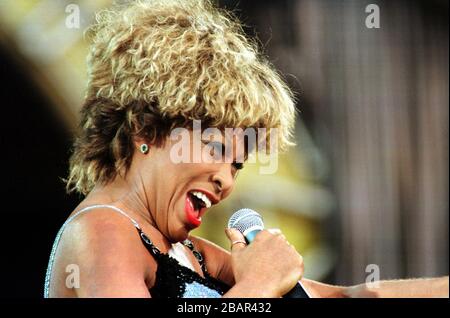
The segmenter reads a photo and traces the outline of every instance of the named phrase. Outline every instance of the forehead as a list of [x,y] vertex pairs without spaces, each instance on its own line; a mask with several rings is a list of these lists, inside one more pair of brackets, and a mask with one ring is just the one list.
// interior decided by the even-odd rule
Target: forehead
[[234,133],[230,130],[221,130],[217,128],[207,128],[201,132],[201,139],[203,140],[207,140],[216,141],[224,143],[234,143],[239,142],[244,140],[244,136],[238,132]]

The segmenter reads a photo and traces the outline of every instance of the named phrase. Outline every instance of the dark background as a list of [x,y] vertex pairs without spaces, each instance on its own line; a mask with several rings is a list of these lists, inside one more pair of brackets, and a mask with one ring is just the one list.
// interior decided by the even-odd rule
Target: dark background
[[77,204],[78,196],[65,194],[64,183],[59,179],[66,176],[71,137],[49,104],[49,100],[43,95],[27,74],[24,64],[20,63],[6,51],[0,49],[0,76],[2,85],[1,98],[4,110],[0,136],[1,140],[2,170],[1,194],[2,202],[2,227],[0,240],[3,248],[0,272],[3,273],[1,297],[42,297],[44,277],[52,242],[60,225]]

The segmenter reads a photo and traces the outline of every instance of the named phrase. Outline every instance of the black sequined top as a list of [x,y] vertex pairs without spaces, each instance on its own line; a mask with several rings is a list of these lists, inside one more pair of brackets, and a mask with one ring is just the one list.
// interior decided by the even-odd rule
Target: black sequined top
[[204,276],[203,278],[196,272],[187,267],[180,264],[176,259],[169,255],[161,252],[151,241],[141,229],[137,228],[142,241],[147,249],[157,262],[157,267],[155,283],[150,292],[153,298],[214,298],[221,297],[229,288],[229,286],[209,275],[204,262],[203,256],[194,247],[192,241],[186,240],[182,243],[189,248],[193,253],[201,266]]

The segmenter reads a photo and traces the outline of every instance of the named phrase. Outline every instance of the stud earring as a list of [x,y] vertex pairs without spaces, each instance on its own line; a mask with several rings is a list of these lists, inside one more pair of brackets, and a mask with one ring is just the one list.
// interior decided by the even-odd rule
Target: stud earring
[[140,153],[147,154],[149,150],[149,146],[148,145],[144,143],[145,144],[141,144],[140,146],[140,150],[142,152]]

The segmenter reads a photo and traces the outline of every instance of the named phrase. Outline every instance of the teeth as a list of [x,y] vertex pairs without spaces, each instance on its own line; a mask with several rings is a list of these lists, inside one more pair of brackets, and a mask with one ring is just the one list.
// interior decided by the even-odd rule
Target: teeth
[[209,208],[212,206],[211,202],[208,197],[204,194],[200,192],[196,191],[192,191],[191,193],[204,202],[206,207]]

